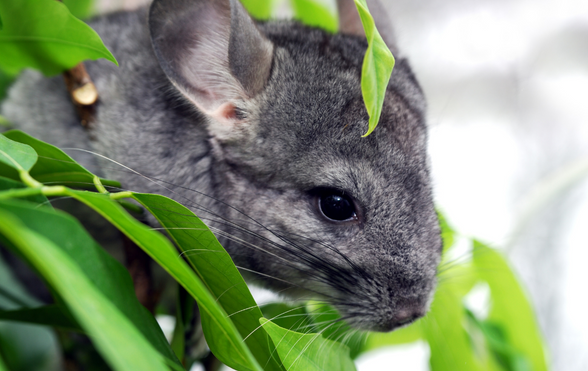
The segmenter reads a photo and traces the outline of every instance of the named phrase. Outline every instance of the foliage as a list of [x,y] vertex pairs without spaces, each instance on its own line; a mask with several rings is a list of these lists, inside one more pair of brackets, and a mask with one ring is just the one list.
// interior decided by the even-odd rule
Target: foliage
[[[342,322],[334,309],[322,303],[312,302],[295,307],[280,303],[258,307],[232,260],[207,227],[191,210],[164,196],[120,191],[118,182],[99,178],[75,162],[61,150],[17,130],[0,135],[0,242],[29,264],[46,283],[54,298],[55,304],[42,306],[11,291],[6,270],[0,267],[0,325],[17,322],[48,326],[55,329],[64,350],[68,347],[66,334],[81,333],[92,338],[92,345],[111,368],[117,370],[189,370],[191,361],[184,352],[192,305],[198,304],[205,338],[213,354],[224,363],[237,370],[354,370],[353,358],[374,349],[422,340],[427,342],[431,350],[431,370],[546,370],[545,355],[532,310],[517,279],[500,253],[474,240],[471,256],[450,262],[451,246],[458,237],[440,214],[445,253],[439,276],[439,285],[429,315],[411,325],[389,334],[358,333]],[[49,74],[59,72],[83,60],[111,56],[87,26],[71,16],[63,5],[52,0],[0,1],[0,15],[3,22],[0,38],[0,66],[12,74],[25,66],[38,68]],[[182,287],[178,300],[175,331],[170,346],[153,315],[140,304],[135,295],[132,281],[126,269],[102,249],[73,217],[52,207],[50,201],[56,197],[72,198],[96,211],[147,253]],[[371,45],[364,62],[362,86],[370,112],[370,132],[375,127],[393,62],[376,30],[364,0],[356,0]],[[311,10],[322,9],[324,14],[331,14],[321,1],[297,0],[292,3],[298,19],[335,31],[337,17],[308,17]],[[0,370],[30,369],[31,360],[23,367],[21,354],[33,355],[32,349],[9,349],[0,327]],[[167,231],[170,239],[140,223],[125,208],[137,210],[136,203],[152,214]],[[488,287],[489,311],[486,315],[466,306],[468,295],[480,285]],[[248,0],[243,2],[256,17],[265,18],[271,15],[273,2]],[[80,17],[91,13],[91,1],[65,1]],[[37,16],[38,27],[18,28],[15,19]],[[71,26],[76,38],[72,41],[57,24]],[[33,36],[34,43],[22,43],[22,35]],[[52,42],[44,43],[39,35],[52,35]],[[70,43],[57,45],[55,39]],[[34,363],[41,364],[40,358],[33,357]]]
[[0,14],[3,20],[3,27],[0,31],[0,68],[10,75],[14,75],[24,68],[32,67],[41,71],[46,75],[54,75],[72,67],[83,60],[104,58],[116,63],[115,59],[102,43],[97,33],[84,23],[72,15],[64,4],[53,0],[32,0],[22,1],[0,0]]

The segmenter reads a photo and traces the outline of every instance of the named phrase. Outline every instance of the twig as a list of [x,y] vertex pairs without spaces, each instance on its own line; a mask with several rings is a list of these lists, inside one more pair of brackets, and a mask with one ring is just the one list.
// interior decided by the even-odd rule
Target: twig
[[89,128],[95,119],[95,105],[98,100],[98,93],[96,88],[85,68],[83,62],[81,62],[71,69],[64,72],[63,74],[66,85],[72,99],[72,101],[76,107],[82,126]]
[[[70,94],[72,101],[76,107],[81,124],[85,128],[89,128],[95,120],[95,105],[98,100],[98,93],[96,88],[85,68],[83,62],[80,62],[79,64],[68,70],[63,73],[66,86]],[[58,0],[57,1],[62,2],[62,0]]]

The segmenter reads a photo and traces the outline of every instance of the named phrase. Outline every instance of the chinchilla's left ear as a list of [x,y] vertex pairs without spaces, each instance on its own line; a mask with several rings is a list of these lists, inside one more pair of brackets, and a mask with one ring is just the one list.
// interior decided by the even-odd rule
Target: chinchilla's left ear
[[[366,0],[370,13],[374,19],[375,25],[383,40],[394,55],[398,53],[396,40],[393,28],[384,6],[379,0]],[[356,35],[365,37],[365,33],[354,0],[337,0],[337,4],[340,21],[340,33]]]
[[237,102],[245,101],[255,96],[264,88],[269,76],[273,53],[273,44],[262,35],[253,21],[238,0],[154,0],[151,6],[149,16],[149,26],[152,42],[156,56],[164,72],[181,93],[198,107],[200,111],[209,117],[209,127],[213,132],[217,129],[228,132],[240,120],[237,108]]

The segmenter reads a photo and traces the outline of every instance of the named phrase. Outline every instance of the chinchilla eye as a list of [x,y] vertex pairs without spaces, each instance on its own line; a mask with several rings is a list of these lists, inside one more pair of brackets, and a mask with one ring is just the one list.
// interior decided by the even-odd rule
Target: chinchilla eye
[[335,190],[325,191],[319,195],[319,207],[323,215],[327,218],[336,221],[347,221],[356,218],[356,213],[353,201],[347,196]]

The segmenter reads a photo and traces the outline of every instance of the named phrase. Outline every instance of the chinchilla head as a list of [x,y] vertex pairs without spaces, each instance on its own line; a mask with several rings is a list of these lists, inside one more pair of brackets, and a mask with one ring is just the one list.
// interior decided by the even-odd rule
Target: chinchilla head
[[[368,117],[362,97],[360,79],[367,43],[353,0],[342,0],[338,3],[341,20],[340,33],[332,34],[292,22],[255,23],[237,0],[155,0],[150,9],[149,26],[155,54],[165,74],[182,96],[203,113],[212,151],[211,177],[218,198],[229,207],[219,206],[219,214],[231,222],[213,224],[234,261],[260,283],[286,295],[319,297],[333,304],[348,322],[360,329],[388,331],[424,315],[431,297],[441,250],[440,232],[432,200],[426,145],[426,130],[424,97],[406,61],[399,57],[388,87],[379,126],[370,136],[362,137],[368,127]],[[378,3],[368,1],[378,27],[389,47],[396,53],[390,26]]]

